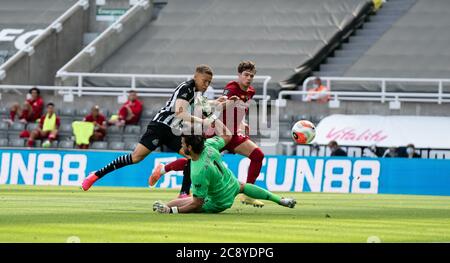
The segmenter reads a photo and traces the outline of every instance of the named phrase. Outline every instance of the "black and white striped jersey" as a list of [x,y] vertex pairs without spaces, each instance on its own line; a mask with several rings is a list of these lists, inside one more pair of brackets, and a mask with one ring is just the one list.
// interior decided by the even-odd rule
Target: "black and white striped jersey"
[[[178,99],[182,99],[188,101],[191,106],[194,102],[196,92],[195,91],[195,83],[193,79],[186,81],[179,84],[175,90],[171,97],[167,102],[165,106],[159,110],[159,111],[155,116],[152,121],[164,124],[168,126],[172,126],[176,124],[172,122],[176,119],[175,116],[175,101]],[[177,123],[180,121],[178,119]]]

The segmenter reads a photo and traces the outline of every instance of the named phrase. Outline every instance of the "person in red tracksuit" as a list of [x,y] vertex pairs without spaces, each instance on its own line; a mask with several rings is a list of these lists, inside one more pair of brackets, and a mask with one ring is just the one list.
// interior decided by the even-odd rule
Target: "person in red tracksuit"
[[36,87],[34,87],[29,90],[29,94],[22,107],[20,107],[19,103],[14,103],[10,110],[10,120],[5,120],[11,123],[15,121],[15,117],[18,116],[19,121],[23,123],[35,122],[42,116],[44,104],[43,100],[40,96],[40,90]]
[[60,126],[60,118],[56,115],[55,106],[52,102],[47,104],[47,113],[40,118],[39,125],[36,129],[32,131],[29,137],[27,144],[28,147],[33,147],[35,140],[40,139],[47,139],[42,145],[43,147],[47,147],[44,145],[48,144],[47,148],[52,141],[56,140],[58,135],[58,130]]
[[142,112],[143,108],[142,103],[139,99],[138,101],[137,91],[131,90],[129,92],[128,99],[122,106],[119,110],[118,115],[118,119],[116,120],[109,120],[107,124],[120,126],[129,125],[137,125],[139,122]]
[[[106,117],[101,113],[100,112],[100,108],[97,104],[91,108],[91,113],[85,116],[83,120],[84,121],[86,122],[90,122],[94,123],[94,132],[92,135],[89,139],[90,142],[98,141],[102,141],[104,138],[106,134]],[[82,149],[87,149],[89,148],[89,144],[82,144],[78,147]]]
[[[247,177],[247,183],[254,184],[259,175],[264,157],[264,153],[249,137],[249,126],[245,123],[244,118],[248,110],[248,102],[255,94],[255,90],[251,85],[256,72],[255,64],[251,61],[242,61],[238,66],[238,81],[231,81],[225,86],[223,95],[227,97],[228,101],[220,119],[234,135],[228,143],[221,151],[226,150],[231,153],[236,153],[247,157],[251,160]],[[156,167],[149,179],[149,184],[154,185],[159,178],[165,173],[172,171],[184,171],[183,183],[179,197],[188,197],[191,183],[190,176],[188,176],[190,163],[188,159],[182,158],[165,165],[161,164]],[[250,198],[242,194],[240,198],[243,203],[261,207],[265,204],[260,201]],[[227,117],[234,116],[227,121]]]

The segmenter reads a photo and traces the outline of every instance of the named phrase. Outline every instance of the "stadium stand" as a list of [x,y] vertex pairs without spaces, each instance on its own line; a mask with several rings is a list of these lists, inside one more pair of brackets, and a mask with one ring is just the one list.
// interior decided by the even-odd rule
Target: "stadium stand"
[[[384,4],[377,14],[371,17],[371,21],[365,24],[362,29],[358,30],[355,37],[350,37],[348,44],[343,45],[343,49],[335,52],[335,56],[328,58],[328,63],[314,74],[328,76],[384,78],[413,78],[436,79],[447,79],[450,74],[450,53],[448,44],[450,37],[445,33],[450,25],[450,19],[447,14],[450,7],[450,2],[443,0],[391,0]],[[416,82],[417,83],[387,83],[385,91],[396,92],[410,92],[421,93],[433,91],[438,92],[437,84]],[[382,86],[378,83],[372,83],[365,81],[341,81],[332,86],[332,91],[379,91]],[[361,47],[362,53],[350,49],[363,42],[368,46]],[[442,92],[450,92],[450,82],[442,84]],[[334,63],[340,63],[340,65],[334,64],[330,65],[330,61]],[[372,34],[380,34],[379,38]]]
[[[71,59],[80,63],[75,67],[67,67],[67,72],[151,74],[192,74],[195,64],[206,63],[212,65],[216,75],[235,75],[237,62],[248,58],[256,62],[259,75],[272,75],[269,95],[274,99],[280,89],[296,89],[303,79],[313,73],[320,76],[369,77],[414,77],[443,78],[448,76],[448,39],[445,28],[450,25],[447,13],[450,8],[448,1],[438,0],[389,0],[375,13],[374,3],[370,0],[305,0],[261,1],[241,0],[220,1],[180,0],[156,1],[151,8],[141,8],[122,21],[122,26],[98,38],[104,38],[102,43],[93,52],[66,53],[67,61]],[[89,91],[79,94],[74,90],[74,101],[64,102],[60,90],[45,90],[45,102],[52,101],[56,103],[61,120],[60,136],[51,147],[75,148],[70,125],[74,120],[80,120],[89,113],[92,106],[99,104],[107,118],[116,113],[118,106],[117,96],[131,87],[131,80],[95,78],[85,78],[85,84],[94,86],[99,94]],[[393,114],[384,102],[346,101],[341,103],[341,108],[331,108],[326,105],[302,103],[287,96],[287,106],[281,110],[278,133],[281,143],[292,143],[290,129],[295,121],[306,118],[316,124],[325,117],[332,114]],[[139,125],[119,128],[114,126],[109,127],[103,142],[96,143],[92,149],[132,150],[149,122],[166,99],[157,93],[154,98],[143,96],[145,108]],[[54,6],[47,8],[49,0],[38,0],[33,2],[25,12],[29,14],[42,7],[48,9],[37,21],[48,18],[39,28],[44,28],[77,1],[53,1]],[[395,114],[404,115],[433,115],[448,116],[448,105],[411,103],[402,106]],[[28,124],[24,127],[9,127],[0,124],[0,143],[20,148],[24,141],[17,141],[21,129],[33,130],[36,124]],[[381,87],[375,83],[354,82],[333,84],[332,91],[379,91]],[[13,27],[17,18],[10,15],[2,16],[2,11],[24,6],[23,1],[4,0],[0,6],[0,27]],[[6,87],[7,92],[1,93],[0,114],[2,119],[9,116],[9,102],[23,99]],[[422,84],[388,84],[386,91],[426,92],[429,87]],[[136,84],[137,88],[167,87],[173,89],[175,80],[163,82],[139,79]],[[100,28],[94,18],[96,1],[89,0],[90,23],[88,28]],[[24,70],[23,75],[29,76],[28,69],[46,68],[39,64],[18,64],[16,68]],[[106,7],[125,7],[130,5],[128,0],[112,1],[106,0]],[[3,44],[0,40],[0,61],[6,58]],[[254,137],[256,142],[269,138],[266,133]],[[112,86],[124,88],[113,91],[99,86]],[[450,91],[450,84],[443,84],[443,91]],[[261,94],[261,82],[256,82],[257,91]],[[213,84],[220,89],[222,85],[220,80]],[[275,130],[271,127],[261,129],[270,132]],[[151,12],[152,19],[143,18]],[[88,41],[92,40],[99,34],[93,34]],[[83,18],[76,22],[81,26]],[[71,38],[70,43],[80,41]],[[36,148],[42,143],[37,140]]]
[[78,0],[37,0],[33,1],[19,0],[3,0],[0,6],[0,50],[7,51],[7,57],[2,59],[4,63],[0,65],[0,84],[16,84],[49,85],[53,84],[56,71],[79,51],[83,44],[83,35],[87,29],[88,10],[88,1]]
[[368,17],[364,24],[353,33],[338,49],[334,51],[334,54],[326,59],[324,64],[320,64],[320,72],[313,72],[313,75],[328,76],[343,76],[346,71],[377,42],[391,26],[406,13],[415,4],[417,0],[390,0],[383,4],[381,9],[378,10]]
[[[387,31],[343,76],[395,77],[432,78],[447,78],[450,74],[450,49],[448,44],[450,40],[450,35],[446,34],[447,30],[450,25],[450,18],[447,13],[450,7],[450,2],[443,0],[418,0],[416,4]],[[388,2],[386,6],[392,3]]]
[[[244,59],[257,61],[258,75],[272,75],[272,88],[274,92],[279,89],[278,82],[289,79],[282,84],[287,87],[293,80],[296,84],[325,56],[363,20],[373,7],[372,0],[349,0],[337,1],[331,0],[317,1],[313,0],[291,1],[252,1],[248,0],[218,1],[174,0],[169,2],[161,11],[158,19],[144,26],[142,30],[118,50],[99,67],[94,71],[105,73],[184,74],[192,74],[194,64],[205,63],[211,65],[217,75],[235,75],[238,62]],[[86,81],[95,86],[128,85],[120,80],[108,80],[92,78]],[[158,83],[141,81],[138,85],[154,86]],[[268,94],[273,96],[273,92]]]
[[70,149],[74,148],[74,141],[70,140],[63,140],[65,141],[60,141],[58,144],[58,148],[61,148]]
[[107,142],[99,141],[95,141],[97,142],[93,142],[91,146],[92,149],[99,149],[104,150],[108,149],[108,144]]
[[40,31],[44,29],[67,9],[77,1],[75,0],[36,0],[32,1],[24,0],[2,0],[0,6],[0,28],[2,38],[0,42],[0,64],[2,64],[2,58],[8,58],[15,54],[17,51],[17,44],[22,43],[26,40],[29,41],[29,37],[36,36]]

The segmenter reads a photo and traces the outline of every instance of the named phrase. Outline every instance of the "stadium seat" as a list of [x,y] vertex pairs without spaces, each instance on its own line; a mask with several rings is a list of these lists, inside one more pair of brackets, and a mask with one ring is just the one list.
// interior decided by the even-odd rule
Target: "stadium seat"
[[0,147],[7,147],[8,145],[8,139],[6,138],[1,138],[0,136]]
[[103,141],[95,141],[97,142],[93,142],[91,146],[90,147],[90,148],[95,149],[105,149],[105,151],[108,147],[108,143]]
[[125,150],[134,150],[136,147],[138,143],[139,142],[133,141],[127,141],[129,142],[125,142]]
[[9,127],[8,123],[4,122],[5,121],[0,121],[0,133],[6,133],[8,131]]
[[291,138],[291,123],[289,122],[280,122],[279,125],[279,134],[280,138]]
[[311,117],[305,114],[302,114],[294,116],[294,122],[296,122],[300,120],[310,120]]
[[280,138],[285,139],[290,139],[292,137],[291,134],[291,130],[289,129],[287,130],[280,130]]
[[283,114],[281,114],[279,118],[279,121],[288,122],[292,122],[293,118],[293,116],[287,113]]
[[25,145],[25,140],[20,138],[16,138],[14,139],[10,139],[9,142],[9,146],[14,147],[24,147]]
[[124,150],[125,148],[125,143],[123,142],[117,141],[113,141],[115,142],[111,142],[110,141],[108,149],[109,148],[111,150]]
[[25,130],[25,124],[20,122],[14,122],[9,129],[10,132],[20,132],[24,130]]
[[74,117],[72,116],[60,116],[60,123],[61,125],[66,124],[72,124],[73,120],[74,122]]
[[70,124],[61,124],[59,130],[59,135],[70,135],[71,137],[72,133],[72,125]]
[[117,141],[122,141],[122,134],[108,134],[106,135],[106,139],[108,142]]
[[144,120],[144,118],[146,119],[150,119],[154,117],[154,115],[158,112],[152,109],[147,109],[142,112],[142,116],[141,116]]
[[67,148],[71,149],[74,148],[74,141],[70,140],[62,140],[64,141],[60,141],[58,144],[58,148],[64,148],[68,149]]
[[110,126],[108,126],[107,129],[107,134],[122,134],[123,132],[123,127],[118,127],[114,125]]
[[39,125],[38,123],[28,123],[26,127],[26,128],[28,131],[32,131],[36,129]]
[[75,140],[75,136],[73,135],[66,135],[62,134],[64,135],[59,134],[58,136],[58,140],[60,141]]
[[20,138],[18,133],[8,133],[7,137],[10,141],[11,140],[15,139]]
[[34,147],[36,148],[40,148],[42,144],[42,140],[36,140],[34,143]]
[[124,136],[122,140],[120,141],[129,142],[134,142],[139,141],[140,137],[141,136]]
[[80,108],[82,109],[78,109],[76,112],[77,119],[81,119],[80,120],[82,119],[92,111],[88,108]]
[[75,114],[75,110],[73,108],[69,107],[64,107],[59,110],[59,115],[62,116],[73,117]]
[[6,118],[9,114],[9,108],[7,107],[0,107],[0,115],[1,119]]
[[20,133],[24,130],[25,130],[25,124],[23,123],[18,122],[14,122],[12,126],[11,124],[11,128],[10,126],[8,132],[8,137],[11,139],[18,138],[20,137]]
[[[43,147],[42,146],[43,141],[46,141],[44,140],[36,140],[34,144],[35,147],[38,148],[45,148]],[[57,140],[53,140],[55,141],[52,141],[50,147],[47,148],[58,148],[58,146],[59,142]]]
[[141,129],[140,126],[136,125],[127,125],[125,128],[124,134],[126,135],[131,134],[139,134],[141,133]]
[[140,135],[136,134],[124,134],[122,141],[126,142],[135,141],[139,141],[141,137]]
[[152,120],[154,118],[141,118],[141,123],[140,121],[141,127],[144,126],[146,127]]

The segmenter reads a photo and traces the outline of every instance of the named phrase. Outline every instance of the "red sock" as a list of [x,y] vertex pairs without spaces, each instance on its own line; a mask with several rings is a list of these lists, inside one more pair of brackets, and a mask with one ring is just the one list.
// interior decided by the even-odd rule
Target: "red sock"
[[34,143],[34,141],[32,140],[28,140],[27,145],[29,147],[33,147]]
[[248,170],[247,183],[249,183],[254,184],[256,180],[259,175],[262,165],[262,162],[264,158],[264,154],[261,150],[260,148],[257,148],[250,154],[249,159],[251,160],[250,165]]
[[187,164],[188,160],[187,158],[180,158],[170,163],[166,164],[164,168],[165,172],[176,171],[183,171],[185,165]]

